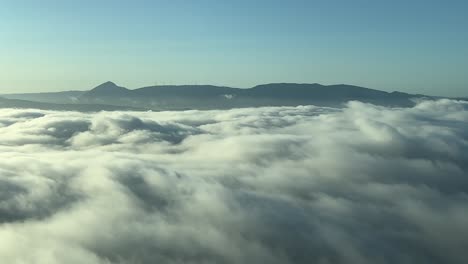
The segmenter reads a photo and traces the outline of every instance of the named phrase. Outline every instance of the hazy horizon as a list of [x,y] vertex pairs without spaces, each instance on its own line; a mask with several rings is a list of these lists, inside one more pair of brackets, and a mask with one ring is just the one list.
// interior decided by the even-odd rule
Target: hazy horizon
[[468,67],[468,34],[466,30],[468,2],[462,1],[403,1],[379,2],[363,0],[355,1],[254,1],[243,0],[230,3],[208,0],[194,2],[174,1],[55,1],[9,1],[2,3],[0,29],[2,33],[0,51],[0,93],[14,93],[83,90],[108,80],[130,88],[159,84],[209,84],[244,88],[265,83],[320,83],[327,84],[344,83],[387,91],[399,90],[403,92],[445,96],[467,96],[468,82],[465,71]]

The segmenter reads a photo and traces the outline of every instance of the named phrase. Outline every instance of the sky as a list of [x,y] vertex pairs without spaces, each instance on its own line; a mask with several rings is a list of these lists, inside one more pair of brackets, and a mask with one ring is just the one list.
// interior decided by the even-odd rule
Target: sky
[[383,90],[449,96],[468,96],[468,1],[402,0],[308,0],[248,0],[229,1],[209,0],[188,1],[176,0],[93,1],[47,0],[1,0],[0,8],[0,93],[76,90],[86,90],[106,81],[113,81],[122,86],[133,88],[158,84],[210,84],[246,88],[262,83],[287,82],[332,84],[345,83]]

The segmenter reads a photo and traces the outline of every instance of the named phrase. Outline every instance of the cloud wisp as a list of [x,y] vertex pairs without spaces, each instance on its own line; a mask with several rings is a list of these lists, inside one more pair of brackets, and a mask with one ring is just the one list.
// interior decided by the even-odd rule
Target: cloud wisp
[[464,263],[468,255],[465,248],[468,241],[468,103],[448,100],[420,102],[414,108],[387,108],[352,101],[343,109],[308,106],[236,109],[220,111],[142,112],[111,112],[89,113],[4,109],[0,113],[0,259],[6,263],[36,263],[40,264],[79,263],[101,264],[199,263]]

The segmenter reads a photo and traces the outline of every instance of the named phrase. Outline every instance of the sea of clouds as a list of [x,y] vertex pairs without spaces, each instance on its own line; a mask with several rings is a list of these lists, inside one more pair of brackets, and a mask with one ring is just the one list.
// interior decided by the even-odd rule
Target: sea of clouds
[[68,264],[231,263],[352,263],[467,263],[468,252],[468,103],[448,100],[422,102],[411,108],[388,108],[352,101],[343,109],[308,106],[251,108],[216,111],[150,112],[110,112],[88,113],[9,109],[0,109],[0,263]]

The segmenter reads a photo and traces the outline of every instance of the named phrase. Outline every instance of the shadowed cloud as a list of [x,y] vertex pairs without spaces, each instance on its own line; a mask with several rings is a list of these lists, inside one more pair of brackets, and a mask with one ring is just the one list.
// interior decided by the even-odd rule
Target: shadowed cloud
[[204,263],[464,263],[468,256],[464,247],[468,242],[468,132],[468,104],[459,100],[422,101],[412,108],[391,108],[352,101],[343,109],[308,106],[251,108],[220,111],[114,112],[87,113],[4,109],[0,115],[0,132],[0,258],[7,263],[88,263],[92,264]]

